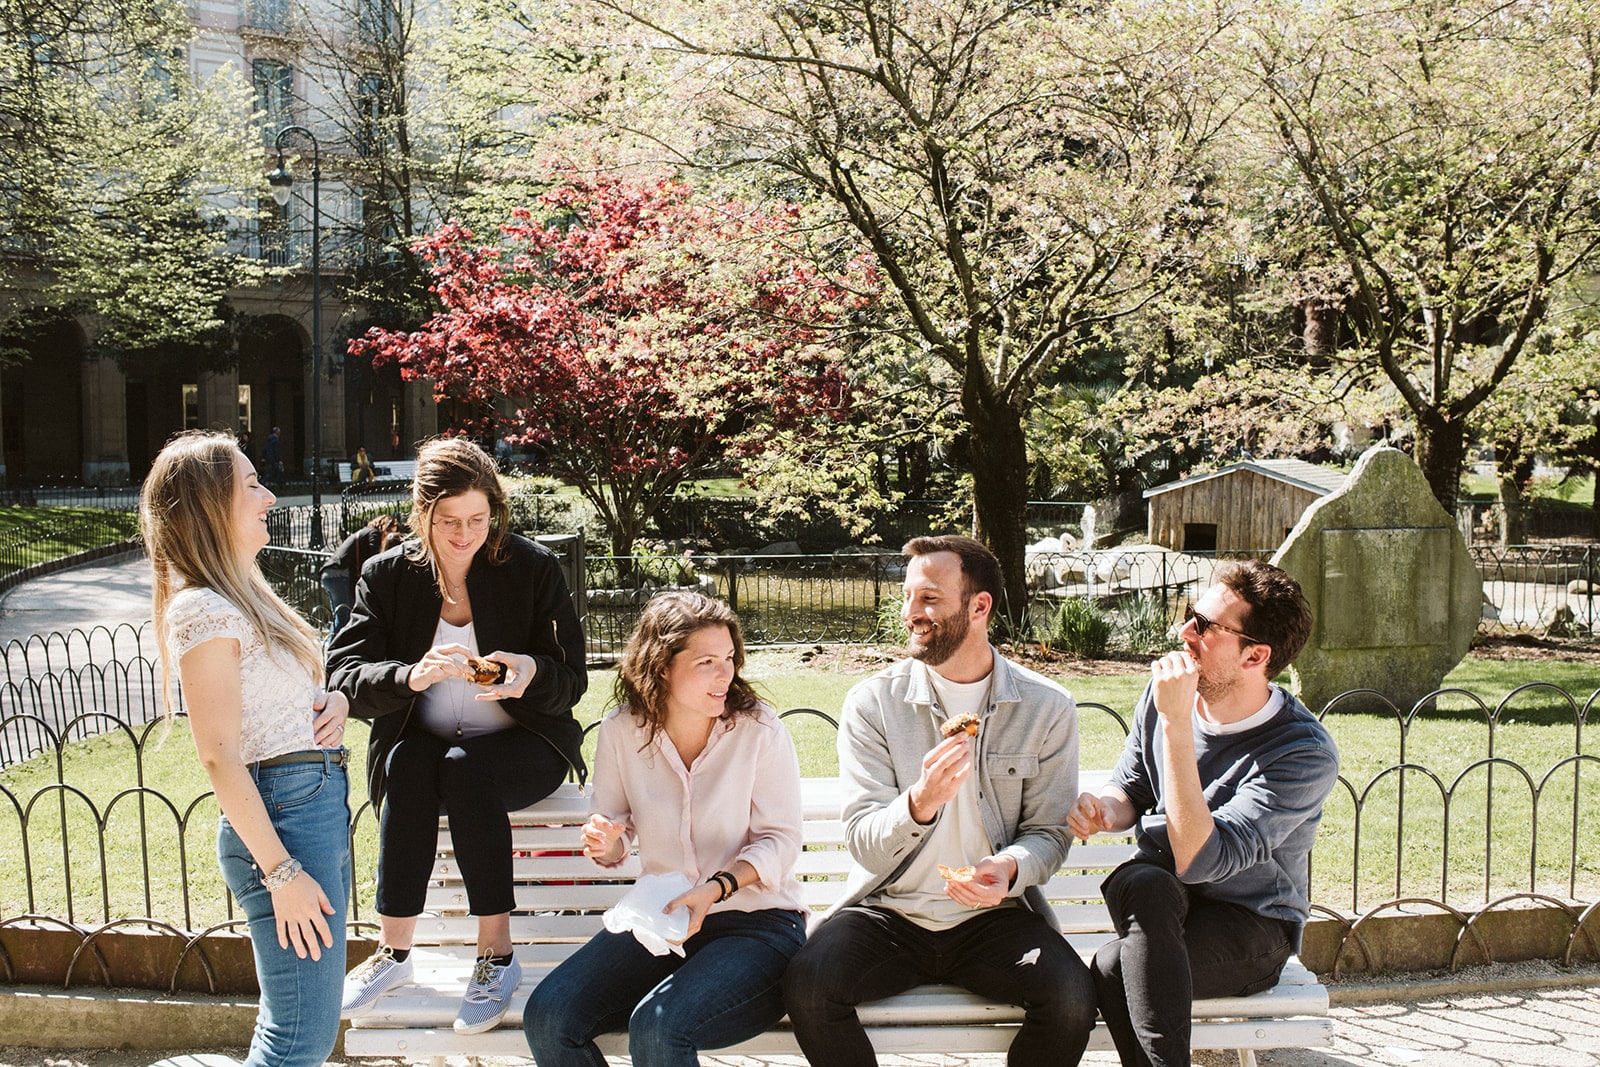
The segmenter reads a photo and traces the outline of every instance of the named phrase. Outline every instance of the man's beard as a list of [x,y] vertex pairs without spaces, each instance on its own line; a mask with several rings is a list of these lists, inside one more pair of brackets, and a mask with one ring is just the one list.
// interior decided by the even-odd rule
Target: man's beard
[[957,653],[966,639],[970,629],[970,625],[965,602],[961,609],[933,623],[929,632],[920,638],[924,642],[920,647],[912,646],[908,649],[911,656],[931,666],[937,666],[945,662]]

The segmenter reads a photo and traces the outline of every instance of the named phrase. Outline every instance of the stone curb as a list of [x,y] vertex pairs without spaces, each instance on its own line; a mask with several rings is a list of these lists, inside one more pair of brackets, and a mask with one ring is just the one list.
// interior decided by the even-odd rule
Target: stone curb
[[7,1042],[48,1049],[110,1048],[115,1049],[167,1049],[249,1045],[254,1025],[257,1003],[233,998],[189,995],[168,996],[145,990],[88,989],[70,990],[39,986],[0,986],[0,1033],[7,1034]]
[[1574,973],[1537,976],[1509,976],[1501,978],[1468,978],[1453,976],[1396,983],[1337,985],[1328,987],[1331,1006],[1351,1006],[1381,1003],[1408,1003],[1479,994],[1591,986],[1600,987],[1600,971],[1588,970]]
[[[7,1042],[47,1049],[150,1049],[244,1047],[249,1044],[256,1016],[255,1000],[190,994],[166,995],[151,991],[104,989],[61,990],[51,986],[0,986],[0,1030]],[[1600,970],[1590,969],[1570,974],[1427,978],[1413,982],[1337,985],[1329,989],[1333,1007],[1421,1001],[1469,995],[1583,986],[1600,986]],[[342,1055],[342,1039],[334,1054]]]

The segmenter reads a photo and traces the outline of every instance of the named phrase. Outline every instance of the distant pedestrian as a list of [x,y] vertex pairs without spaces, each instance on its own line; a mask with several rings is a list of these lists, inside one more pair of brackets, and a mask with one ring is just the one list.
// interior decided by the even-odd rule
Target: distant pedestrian
[[284,474],[279,427],[273,426],[263,445],[261,458],[263,475],[263,481],[270,485],[278,485],[282,483]]
[[153,573],[153,614],[164,675],[180,679],[196,750],[222,811],[216,844],[223,876],[248,921],[260,991],[260,1007],[246,1065],[321,1066],[333,1050],[339,1027],[338,999],[345,964],[345,922],[352,881],[344,726],[349,708],[345,695],[322,691],[323,668],[318,635],[267,585],[255,558],[269,541],[266,513],[276,500],[229,434],[197,431],[174,438],[158,455],[141,491],[141,526]]
[[354,604],[354,584],[367,560],[374,558],[387,548],[390,534],[400,535],[399,521],[391,514],[385,513],[377,516],[343,540],[320,569],[319,578],[328,596],[330,609],[330,635],[336,633],[348,620]]
[[370,483],[376,480],[375,468],[364,445],[359,447],[353,461],[350,475],[352,484]]

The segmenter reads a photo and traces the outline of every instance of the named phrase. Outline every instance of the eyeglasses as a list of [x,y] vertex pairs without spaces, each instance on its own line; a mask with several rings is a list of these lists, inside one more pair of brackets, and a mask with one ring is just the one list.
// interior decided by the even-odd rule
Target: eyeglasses
[[1234,634],[1245,641],[1255,644],[1268,644],[1240,630],[1214,620],[1196,611],[1190,604],[1185,608],[1184,617],[1185,623],[1193,621],[1196,635],[1202,637],[1212,627]]
[[448,535],[459,535],[464,529],[475,533],[480,533],[487,530],[491,518],[487,515],[479,515],[466,520],[456,518],[436,519],[432,520],[432,525],[440,528]]

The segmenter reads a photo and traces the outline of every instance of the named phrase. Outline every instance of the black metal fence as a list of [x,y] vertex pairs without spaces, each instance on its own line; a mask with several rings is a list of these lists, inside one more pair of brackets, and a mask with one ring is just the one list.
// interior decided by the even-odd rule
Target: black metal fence
[[[1312,862],[1314,910],[1344,922],[1411,902],[1450,909],[1501,909],[1509,901],[1537,902],[1569,909],[1576,938],[1585,902],[1600,897],[1600,762],[1583,730],[1600,697],[1535,682],[1494,701],[1458,690],[1442,690],[1407,708],[1354,711],[1356,694],[1340,695],[1321,712],[1345,756],[1337,787],[1328,802]],[[193,932],[232,922],[236,911],[218,875],[212,850],[217,811],[181,717],[171,724],[124,718],[116,702],[86,698],[65,722],[14,707],[0,717],[0,737],[32,730],[48,742],[35,758],[0,770],[0,918],[44,914],[77,925],[119,922],[131,916]],[[1128,726],[1125,711],[1086,703],[1079,710],[1087,761],[1113,759]],[[44,676],[9,680],[10,688],[55,689],[55,678],[78,674],[80,647],[95,636],[73,634],[38,646]],[[351,830],[360,872],[373,870],[376,832],[369,808],[355,796]],[[137,655],[120,670],[97,673],[142,690],[151,686],[148,661]],[[351,921],[371,922],[371,880],[358,877]],[[834,773],[831,766],[809,768],[808,773]],[[362,753],[364,731],[351,742]]]

